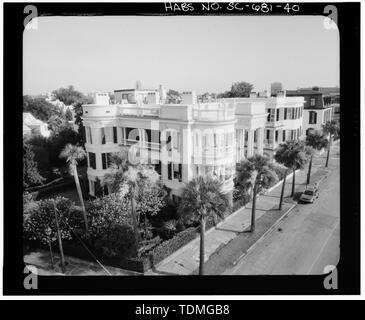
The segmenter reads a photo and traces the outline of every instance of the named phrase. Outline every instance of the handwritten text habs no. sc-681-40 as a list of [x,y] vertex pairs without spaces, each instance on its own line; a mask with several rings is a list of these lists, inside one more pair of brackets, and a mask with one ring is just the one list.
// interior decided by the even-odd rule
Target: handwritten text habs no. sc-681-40
[[214,12],[223,11],[234,12],[263,13],[269,13],[275,11],[280,11],[288,13],[294,13],[300,11],[300,6],[297,4],[280,4],[256,3],[250,4],[239,2],[220,3],[216,2],[194,3],[183,3],[165,2],[165,8],[166,12],[192,12],[196,10],[200,10],[203,12]]

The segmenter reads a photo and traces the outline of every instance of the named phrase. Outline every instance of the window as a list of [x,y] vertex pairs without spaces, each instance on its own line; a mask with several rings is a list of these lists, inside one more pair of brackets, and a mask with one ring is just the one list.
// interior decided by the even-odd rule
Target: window
[[270,130],[266,130],[266,139],[269,140],[270,138]]
[[269,112],[267,120],[269,122],[274,122],[275,118],[275,109],[271,108],[268,108],[268,114]]
[[117,127],[113,127],[113,142],[116,143],[117,143]]
[[101,128],[101,144],[105,144],[106,142],[105,128]]
[[173,177],[181,182],[182,180],[182,164],[174,164],[173,166],[174,168]]
[[284,120],[288,119],[287,118],[287,108],[285,108],[284,111]]
[[311,98],[310,101],[310,106],[315,106],[316,104],[316,99],[315,98]]
[[278,139],[278,130],[276,130],[275,133],[275,140],[277,143]]
[[309,114],[309,124],[316,124],[317,122],[317,113],[314,111],[310,111]]
[[95,153],[93,153],[89,152],[89,166],[94,169],[96,169],[96,160]]
[[170,161],[168,164],[168,180],[172,180],[172,164]]
[[286,137],[286,130],[283,130],[282,133],[283,140],[285,143]]
[[106,154],[107,155],[106,153],[103,153],[101,154],[102,158],[102,169],[107,169],[107,158]]
[[280,113],[280,109],[277,109],[276,117],[276,121],[279,121]]
[[111,157],[110,158],[110,153],[103,153],[101,154],[102,158],[102,167],[103,169],[107,169],[110,165]]

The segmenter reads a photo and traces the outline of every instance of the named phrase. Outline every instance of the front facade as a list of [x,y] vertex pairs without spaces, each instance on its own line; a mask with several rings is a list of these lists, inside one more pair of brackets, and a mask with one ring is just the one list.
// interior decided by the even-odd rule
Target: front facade
[[159,173],[164,184],[168,189],[172,198],[179,197],[185,185],[192,179],[199,176],[211,175],[223,182],[223,191],[229,194],[233,189],[233,180],[236,163],[247,157],[256,153],[263,154],[264,146],[264,130],[267,114],[263,103],[246,101],[242,102],[234,100],[204,103],[197,103],[195,92],[187,92],[182,95],[182,104],[164,104],[160,99],[158,104],[154,99],[131,103],[123,98],[120,103],[112,104],[100,95],[100,99],[96,98],[95,104],[83,105],[83,121],[86,131],[86,149],[88,157],[88,173],[90,195],[94,195],[99,182],[109,170],[108,161],[111,153],[121,151],[124,147],[129,149],[130,162],[138,159],[139,162],[153,164],[155,169]]
[[330,94],[325,94],[319,90],[307,89],[300,89],[298,90],[289,90],[285,93],[289,96],[298,97],[304,97],[305,101],[304,103],[303,124],[303,129],[306,136],[313,131],[322,131],[322,125],[329,121],[331,121],[333,117],[333,100]]

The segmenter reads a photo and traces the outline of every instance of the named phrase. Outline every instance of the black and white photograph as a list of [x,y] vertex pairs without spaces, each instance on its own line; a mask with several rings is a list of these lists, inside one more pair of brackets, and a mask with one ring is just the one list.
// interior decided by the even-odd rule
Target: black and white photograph
[[[319,287],[332,295],[344,281],[338,281],[341,265],[353,248],[353,257],[357,257],[360,241],[356,232],[360,228],[359,141],[360,130],[359,69],[352,75],[353,64],[359,63],[359,42],[344,49],[341,23],[351,30],[360,26],[360,4],[310,3],[181,2],[139,3],[133,14],[133,3],[85,4],[78,6],[30,2],[18,5],[21,12],[21,74],[13,73],[18,79],[19,105],[4,105],[4,131],[13,130],[8,122],[11,112],[22,118],[18,144],[23,143],[23,156],[19,163],[19,193],[4,198],[4,202],[16,201],[18,210],[4,213],[19,216],[20,235],[24,288],[31,289],[37,282],[34,276],[51,281],[60,277],[66,281],[98,277],[127,280],[132,289],[134,281],[166,279],[195,282],[208,276],[229,281],[244,279],[270,278],[303,276],[318,279]],[[346,21],[343,12],[353,13]],[[349,96],[349,87],[353,88],[353,97]],[[351,65],[344,70],[344,60]]]

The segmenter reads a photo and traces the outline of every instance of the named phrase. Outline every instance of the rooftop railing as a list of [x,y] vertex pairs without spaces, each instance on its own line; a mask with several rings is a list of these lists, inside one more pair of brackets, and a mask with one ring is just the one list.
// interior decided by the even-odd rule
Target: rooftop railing
[[216,103],[212,104],[208,103],[209,104],[198,104],[194,106],[193,111],[193,119],[200,121],[216,121],[233,120],[235,117],[235,107],[232,105],[220,103]]

